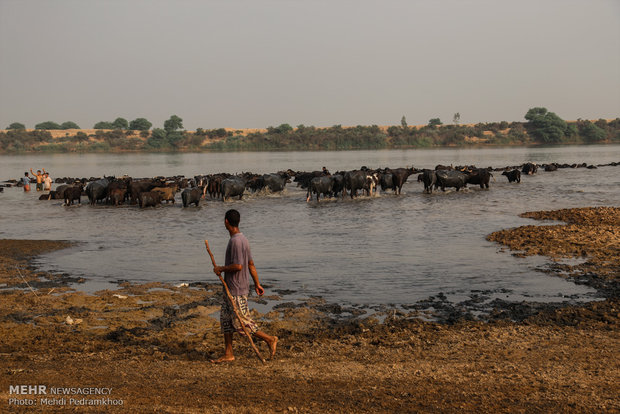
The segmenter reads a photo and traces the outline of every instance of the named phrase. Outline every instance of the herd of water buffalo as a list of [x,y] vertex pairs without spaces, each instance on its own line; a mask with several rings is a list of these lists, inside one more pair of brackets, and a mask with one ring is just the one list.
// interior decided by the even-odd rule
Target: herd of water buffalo
[[[246,192],[255,193],[265,191],[276,193],[283,191],[287,183],[293,182],[306,191],[306,201],[310,201],[314,195],[318,203],[321,197],[356,197],[360,194],[369,196],[377,192],[379,188],[384,192],[391,191],[400,195],[403,185],[411,175],[417,174],[417,181],[424,184],[424,192],[430,193],[438,189],[454,188],[458,191],[470,184],[488,188],[494,172],[502,171],[501,175],[506,176],[509,182],[519,183],[522,175],[536,174],[539,168],[549,171],[565,168],[584,168],[593,169],[597,166],[584,164],[560,164],[554,163],[538,165],[529,162],[521,165],[501,168],[478,168],[474,166],[451,166],[437,165],[435,169],[397,168],[370,169],[366,167],[350,171],[338,171],[332,174],[324,166],[322,170],[309,172],[288,170],[269,174],[255,174],[247,172],[234,175],[226,173],[199,175],[189,178],[183,176],[136,179],[129,177],[80,178],[58,178],[55,182],[60,185],[48,193],[41,195],[39,199],[63,199],[66,205],[71,205],[75,202],[80,203],[83,196],[87,196],[91,205],[102,203],[118,206],[127,203],[134,205],[138,204],[141,208],[155,207],[163,203],[174,203],[176,194],[180,191],[183,207],[198,206],[204,198],[227,200],[234,197],[241,199]],[[599,166],[618,166],[620,162],[616,162]]]

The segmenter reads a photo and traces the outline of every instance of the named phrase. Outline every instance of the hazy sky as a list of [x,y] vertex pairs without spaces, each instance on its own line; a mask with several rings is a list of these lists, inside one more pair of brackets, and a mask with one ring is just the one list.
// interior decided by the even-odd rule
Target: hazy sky
[[0,0],[0,129],[18,121],[30,128],[41,121],[75,121],[83,128],[91,128],[96,121],[145,117],[158,127],[174,113],[182,118],[186,129],[227,127],[260,128],[283,123],[322,126],[341,125],[398,125],[403,114],[410,125],[427,123],[431,117],[450,123],[455,112],[461,113],[461,122],[521,121],[529,108],[542,105],[567,120],[620,117],[620,1],[616,0],[408,0],[220,0]]

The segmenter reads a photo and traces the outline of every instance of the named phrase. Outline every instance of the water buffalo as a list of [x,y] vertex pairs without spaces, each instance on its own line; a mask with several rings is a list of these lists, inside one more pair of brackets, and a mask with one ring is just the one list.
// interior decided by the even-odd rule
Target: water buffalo
[[501,174],[508,177],[508,181],[509,183],[514,182],[520,183],[521,177],[521,172],[517,169],[513,169],[515,170],[505,171]]
[[239,196],[239,200],[241,200],[243,196],[245,189],[245,181],[238,177],[233,177],[222,180],[221,185],[221,192],[222,200],[225,201],[231,197]]
[[109,202],[115,206],[118,206],[122,204],[125,200],[125,198],[127,194],[127,189],[125,188],[115,188],[108,191],[108,196]]
[[307,202],[312,198],[312,194],[316,194],[317,202],[319,202],[319,198],[322,193],[324,197],[331,196],[333,189],[334,179],[330,176],[322,176],[320,177],[316,177],[311,180],[307,192],[307,196],[306,200]]
[[521,172],[528,175],[532,175],[536,173],[538,168],[537,164],[535,164],[530,162],[523,164],[522,170]]
[[222,181],[232,176],[227,173],[222,173],[220,174],[215,174],[208,177],[207,190],[211,198],[220,198],[222,195]]
[[64,199],[64,191],[68,188],[72,186],[68,184],[62,184],[57,187],[54,194],[51,198],[54,199]]
[[192,188],[187,188],[182,191],[181,196],[183,207],[187,207],[191,204],[195,204],[196,207],[198,207],[201,199],[204,195],[204,189],[199,187]]
[[437,181],[437,174],[434,170],[424,169],[418,180],[423,182],[424,184],[424,192],[431,193],[432,193],[433,189],[433,186],[436,185]]
[[270,191],[275,192],[279,192],[283,190],[290,177],[285,173],[281,174],[264,174],[262,177],[264,183],[264,187],[268,187]]
[[415,172],[415,170],[412,166],[410,169],[406,168],[399,168],[390,170],[393,176],[393,182],[395,194],[401,194],[402,186],[407,180],[409,176]]
[[558,165],[554,163],[550,164],[545,165],[544,170],[544,171],[548,172],[557,171],[558,167]]
[[299,183],[296,185],[303,189],[307,189],[310,183],[313,178],[328,175],[323,171],[315,171],[311,172],[297,172],[293,181]]
[[245,175],[246,183],[246,189],[250,190],[252,193],[259,192],[263,190],[265,186],[265,181],[264,176],[254,175],[247,175],[246,177]]
[[337,197],[341,192],[344,197],[344,195],[343,191],[345,187],[344,182],[344,176],[341,174],[335,173],[337,174],[331,175],[331,177],[333,182],[332,189],[332,195]]
[[476,184],[480,185],[480,188],[489,188],[489,182],[492,175],[487,169],[481,168],[477,168],[479,169],[465,171],[466,177],[466,184]]
[[167,205],[171,200],[173,204],[175,201],[175,195],[178,189],[178,188],[177,184],[175,184],[171,187],[156,187],[152,189],[151,190],[151,191],[158,192],[161,194],[161,198],[162,202],[165,201]]
[[344,177],[344,181],[345,187],[350,193],[351,198],[357,197],[357,191],[360,190],[365,191],[369,196],[373,180],[372,176],[366,171],[362,170],[353,170],[345,173]]
[[437,183],[436,181],[435,187],[441,187],[444,192],[446,187],[455,187],[457,192],[461,188],[466,186],[466,175],[462,172],[451,170],[438,170],[435,172],[437,179]]
[[379,175],[379,182],[382,191],[392,190],[396,191],[396,187],[394,184],[393,175],[388,168],[384,172]]
[[81,204],[81,196],[83,189],[81,185],[74,185],[76,186],[71,186],[68,188],[64,190],[64,197],[65,205],[72,205],[74,200],[78,200],[78,204]]
[[160,186],[164,186],[165,182],[161,180],[157,179],[148,179],[146,180],[132,181],[128,183],[127,190],[129,194],[131,199],[130,204],[136,204],[138,201],[140,193],[150,191],[154,188]]
[[104,178],[94,181],[90,182],[87,186],[85,191],[91,205],[95,205],[96,202],[102,200],[106,199],[107,195],[108,187],[110,181],[108,179]]
[[138,201],[140,208],[153,207],[157,207],[161,202],[161,196],[159,192],[141,192],[138,198]]

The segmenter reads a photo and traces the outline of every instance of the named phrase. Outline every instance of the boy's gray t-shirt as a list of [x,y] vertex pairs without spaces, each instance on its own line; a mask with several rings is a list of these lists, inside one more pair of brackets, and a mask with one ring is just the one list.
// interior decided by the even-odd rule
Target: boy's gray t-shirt
[[236,233],[231,237],[227,246],[225,260],[225,266],[232,264],[238,264],[243,266],[242,270],[235,272],[225,272],[224,278],[232,296],[243,296],[249,294],[249,282],[250,274],[248,265],[249,261],[253,261],[248,240],[242,233]]

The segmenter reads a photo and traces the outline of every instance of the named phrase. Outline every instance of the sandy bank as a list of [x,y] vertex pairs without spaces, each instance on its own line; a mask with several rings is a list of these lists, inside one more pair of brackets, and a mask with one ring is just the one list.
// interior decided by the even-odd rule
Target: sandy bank
[[[265,330],[281,337],[276,359],[263,366],[243,341],[235,341],[236,362],[223,366],[214,366],[207,361],[222,351],[218,320],[213,318],[219,302],[219,287],[215,282],[179,287],[162,284],[127,285],[89,295],[67,289],[65,277],[40,273],[28,266],[28,258],[45,250],[64,247],[67,243],[0,240],[0,309],[0,409],[8,409],[11,384],[44,384],[50,387],[112,387],[111,398],[124,401],[122,407],[106,407],[105,411],[132,412],[389,412],[436,411],[483,412],[562,411],[595,412],[620,409],[617,396],[620,391],[620,339],[617,282],[620,266],[617,241],[619,208],[529,213],[534,218],[563,220],[569,223],[508,229],[488,236],[521,254],[560,256],[588,255],[586,263],[558,270],[561,274],[600,287],[608,299],[579,307],[543,308],[515,323],[509,308],[500,309],[490,323],[461,320],[451,324],[429,323],[404,314],[384,320],[338,318],[322,310],[320,298],[301,307],[287,307],[264,315],[256,314]],[[39,405],[24,411],[54,411],[53,407]],[[575,234],[570,226],[580,226]]]

